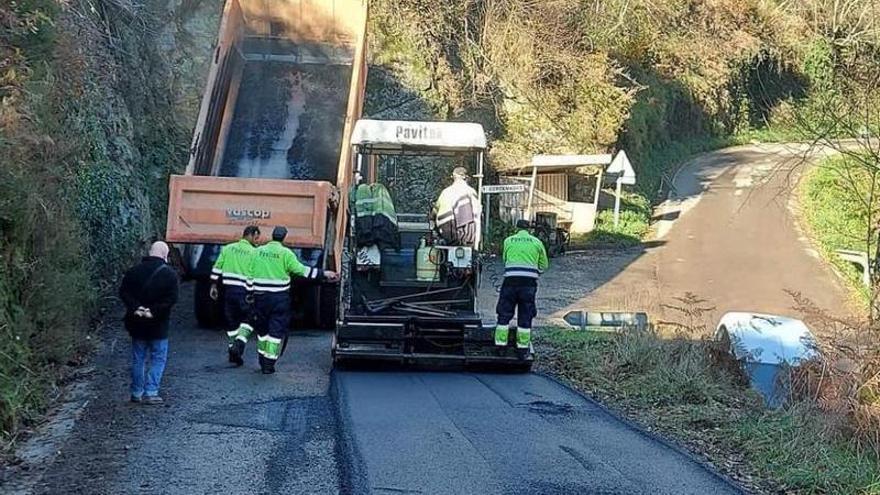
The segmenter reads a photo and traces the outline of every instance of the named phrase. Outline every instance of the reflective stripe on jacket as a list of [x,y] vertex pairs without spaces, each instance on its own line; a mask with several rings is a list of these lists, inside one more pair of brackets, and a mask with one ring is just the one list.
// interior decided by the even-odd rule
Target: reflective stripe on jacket
[[355,207],[356,217],[364,217],[376,215],[382,215],[395,225],[397,225],[397,217],[395,208],[389,192],[385,186],[376,182],[375,184],[360,184],[357,188],[355,194]]
[[221,278],[224,285],[244,287],[249,290],[251,282],[253,266],[256,249],[249,241],[242,239],[236,242],[226,245],[221,249],[220,254],[213,267],[211,275],[211,280],[216,281]]
[[[435,205],[436,223],[439,226],[451,221],[454,219],[461,224],[479,220],[481,212],[481,206],[476,191],[472,188],[463,179],[455,179],[452,184],[442,191]],[[462,211],[463,207],[469,203],[472,211],[468,216],[471,218],[456,218],[457,213]]]
[[476,191],[472,188],[462,179],[455,179],[451,185],[442,191],[435,205],[434,212],[436,225],[445,241],[460,245],[478,245],[481,235],[481,220],[482,210],[479,198]]
[[361,247],[376,244],[380,249],[399,248],[399,237],[398,220],[395,208],[389,192],[384,185],[376,183],[371,185],[365,184],[359,185],[355,192],[354,212],[356,216],[355,227],[357,246]]
[[323,270],[302,264],[291,250],[278,241],[272,241],[256,249],[253,273],[253,287],[256,292],[280,292],[287,291],[290,286],[291,275],[314,279],[323,277]]
[[521,230],[505,239],[503,247],[503,257],[505,265],[505,277],[524,277],[537,279],[543,271],[549,267],[549,263],[544,245],[539,239],[533,236],[526,230]]

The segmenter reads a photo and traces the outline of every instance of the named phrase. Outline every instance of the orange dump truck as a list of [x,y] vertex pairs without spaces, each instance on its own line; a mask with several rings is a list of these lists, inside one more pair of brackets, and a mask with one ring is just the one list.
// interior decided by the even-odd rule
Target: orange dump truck
[[[220,308],[208,298],[209,272],[223,244],[236,241],[246,225],[260,225],[264,241],[275,225],[285,225],[290,232],[286,242],[306,264],[340,270],[351,168],[350,131],[362,112],[366,74],[365,56],[367,0],[226,0],[218,40],[206,86],[185,174],[171,176],[166,240],[182,246],[181,254],[187,275],[196,280],[195,311],[200,324],[211,327],[220,321]],[[301,312],[294,316],[309,325],[332,328],[336,321],[336,286],[301,283],[293,291]]]

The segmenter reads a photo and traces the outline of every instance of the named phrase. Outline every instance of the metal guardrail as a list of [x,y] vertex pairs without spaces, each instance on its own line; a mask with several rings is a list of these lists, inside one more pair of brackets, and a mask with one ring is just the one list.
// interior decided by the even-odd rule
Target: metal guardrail
[[643,312],[592,312],[585,310],[575,310],[567,313],[562,319],[570,326],[581,331],[618,332],[624,329],[635,329],[639,331],[644,331],[651,328],[647,314]]
[[862,280],[866,287],[870,287],[872,278],[871,261],[869,255],[865,252],[849,250],[836,250],[835,253],[842,259],[859,266],[862,271]]

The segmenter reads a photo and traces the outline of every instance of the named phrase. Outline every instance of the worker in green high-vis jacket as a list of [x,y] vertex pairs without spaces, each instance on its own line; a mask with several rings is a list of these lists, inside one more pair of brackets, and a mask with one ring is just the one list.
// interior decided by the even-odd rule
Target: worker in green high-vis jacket
[[216,301],[219,297],[218,282],[223,284],[223,305],[227,338],[229,361],[240,367],[243,363],[241,355],[246,341],[253,331],[253,309],[251,301],[253,263],[260,232],[258,226],[247,226],[243,232],[242,238],[238,241],[224,246],[214,264],[211,275],[210,297]]
[[254,260],[253,278],[254,300],[257,319],[256,329],[258,336],[257,347],[261,369],[264,374],[275,373],[275,364],[280,356],[283,342],[289,328],[291,313],[291,300],[289,292],[292,276],[333,281],[337,280],[336,272],[323,270],[302,264],[291,250],[282,244],[287,234],[287,228],[278,225],[272,232],[272,240],[266,244],[257,248]]
[[516,348],[527,349],[531,346],[531,332],[532,322],[537,313],[536,303],[537,283],[539,276],[550,266],[544,245],[540,240],[529,233],[529,221],[519,220],[516,225],[517,233],[506,238],[503,245],[503,259],[505,266],[504,277],[496,309],[497,315],[497,324],[495,332],[495,345],[500,346],[507,346],[509,336],[509,323],[516,312],[517,318]]

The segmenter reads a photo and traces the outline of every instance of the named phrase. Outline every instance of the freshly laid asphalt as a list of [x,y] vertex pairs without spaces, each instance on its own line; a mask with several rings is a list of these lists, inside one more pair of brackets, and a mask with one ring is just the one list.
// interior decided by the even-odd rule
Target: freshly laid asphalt
[[343,371],[334,373],[334,391],[340,410],[340,428],[347,441],[339,443],[350,463],[345,477],[350,493],[365,494],[721,494],[740,492],[687,456],[629,427],[589,400],[546,377],[535,374],[520,375],[428,372],[357,372]]

